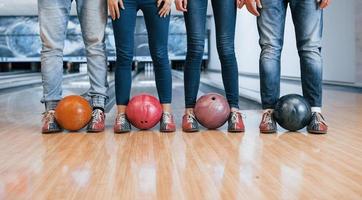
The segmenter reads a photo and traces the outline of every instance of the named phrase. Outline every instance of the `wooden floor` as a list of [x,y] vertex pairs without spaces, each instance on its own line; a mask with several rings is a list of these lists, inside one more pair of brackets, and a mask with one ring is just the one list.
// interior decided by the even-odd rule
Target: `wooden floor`
[[[0,199],[165,199],[310,199],[362,199],[362,94],[357,93],[329,90],[325,92],[325,114],[330,126],[329,135],[311,135],[303,131],[299,133],[290,133],[280,130],[278,134],[260,135],[258,131],[258,125],[260,118],[260,110],[245,110],[246,133],[241,134],[231,134],[226,132],[224,127],[217,131],[202,130],[198,133],[184,133],[180,131],[169,134],[159,133],[156,128],[151,131],[134,131],[129,134],[113,134],[112,129],[114,117],[114,108],[107,116],[107,129],[104,133],[88,134],[84,132],[47,135],[40,134],[40,117],[43,106],[38,102],[42,92],[40,87],[0,96],[0,195]],[[180,81],[176,81],[174,96],[175,111],[179,129],[182,110],[182,100],[180,96],[182,85]],[[66,83],[64,89],[67,94],[84,92],[85,80],[74,83]],[[137,81],[134,86],[142,89],[153,84],[149,81]]]

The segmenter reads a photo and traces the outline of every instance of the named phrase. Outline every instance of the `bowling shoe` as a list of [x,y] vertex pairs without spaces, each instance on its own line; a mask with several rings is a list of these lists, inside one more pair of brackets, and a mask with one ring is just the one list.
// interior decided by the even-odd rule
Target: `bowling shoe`
[[276,122],[273,116],[273,111],[269,110],[269,111],[264,112],[259,127],[261,133],[275,133],[277,131],[277,127]]
[[174,132],[176,129],[176,125],[174,121],[173,115],[172,114],[167,112],[163,112],[162,117],[160,123],[160,132]]
[[194,115],[188,113],[183,116],[182,124],[182,128],[184,132],[195,132],[199,131],[199,128],[198,123]]
[[92,113],[92,118],[88,125],[87,130],[89,132],[100,132],[104,131],[105,127],[105,116],[104,111],[103,111],[100,109],[94,109]]
[[131,125],[126,116],[127,115],[123,113],[119,113],[116,117],[115,123],[114,126],[114,133],[123,133],[130,132],[131,130]]
[[324,118],[321,113],[317,112],[313,112],[312,116],[311,121],[307,127],[307,131],[310,133],[315,134],[326,134],[328,129],[327,123],[326,122]]
[[62,129],[58,124],[55,119],[55,111],[53,110],[52,110],[45,112],[43,115],[42,122],[43,124],[42,129],[42,133],[46,134],[47,133],[52,133],[61,132],[62,130]]
[[231,132],[243,132],[245,131],[245,127],[243,122],[242,115],[240,111],[233,111],[232,113],[231,111],[228,121],[228,131]]

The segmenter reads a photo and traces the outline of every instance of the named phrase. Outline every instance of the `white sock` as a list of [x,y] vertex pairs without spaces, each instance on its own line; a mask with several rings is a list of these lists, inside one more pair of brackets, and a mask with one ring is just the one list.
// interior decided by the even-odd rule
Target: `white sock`
[[270,112],[268,111],[272,112],[275,110],[273,109],[265,109],[264,108],[263,113]]
[[311,111],[314,112],[321,113],[322,112],[321,107],[311,107]]

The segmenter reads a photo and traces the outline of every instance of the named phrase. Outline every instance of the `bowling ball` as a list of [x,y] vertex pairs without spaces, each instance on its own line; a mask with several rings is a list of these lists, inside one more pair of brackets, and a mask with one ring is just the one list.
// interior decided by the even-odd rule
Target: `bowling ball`
[[91,119],[92,115],[92,109],[88,101],[84,98],[80,96],[75,95],[71,95],[62,99],[58,104],[55,110],[55,116],[56,120],[61,127],[70,131],[76,131],[81,129],[87,125]]
[[162,116],[162,111],[163,113],[162,107],[158,99],[155,97],[151,95],[145,93],[133,97],[129,102],[126,109],[126,115],[131,124],[137,128],[143,130],[150,129],[154,127],[160,120]]
[[311,109],[309,103],[305,100],[303,96],[296,94],[290,94],[282,97],[277,101],[274,112],[274,117],[278,124],[285,129],[291,131],[295,131],[299,130],[303,128],[310,122],[311,118]]
[[200,124],[209,129],[216,129],[222,126],[227,120],[230,114],[230,108],[228,103],[225,97],[219,94],[215,93],[210,93],[200,97],[197,101],[194,110],[195,116]]

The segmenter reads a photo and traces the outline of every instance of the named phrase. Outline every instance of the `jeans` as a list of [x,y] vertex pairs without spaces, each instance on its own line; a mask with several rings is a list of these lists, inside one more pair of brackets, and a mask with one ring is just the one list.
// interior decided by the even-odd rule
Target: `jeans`
[[[66,36],[67,25],[70,13],[71,5],[72,0],[38,0],[38,9],[41,39],[42,43],[41,58],[41,67],[43,86],[43,97],[41,101],[46,104],[46,109],[50,110],[55,108],[57,103],[62,97],[62,90],[61,86],[62,82],[63,66],[63,53],[64,43]],[[107,97],[107,62],[105,48],[105,31],[107,19],[107,5],[105,0],[76,0],[78,17],[80,22],[87,58],[88,73],[90,81],[90,87],[88,94],[92,99],[93,107],[100,107],[104,108],[105,101]]]
[[[211,0],[213,8],[216,30],[216,35],[217,49],[221,63],[222,77],[226,95],[230,107],[238,108],[239,93],[238,76],[238,68],[234,48],[235,25],[236,21],[236,5],[235,0]],[[204,48],[206,31],[206,21],[208,0],[190,0],[187,6],[188,11],[184,13],[187,33],[187,55],[184,69],[185,103],[186,108],[192,108],[195,106],[200,80],[201,65],[204,52]]]
[[301,80],[302,84],[303,94],[312,107],[321,107],[322,103],[322,68],[321,45],[323,22],[323,13],[316,0],[262,0],[262,9],[259,10],[261,15],[257,20],[258,28],[260,39],[261,52],[260,59],[260,82],[262,105],[264,109],[273,109],[280,95],[280,65],[281,53],[283,45],[284,30],[287,6],[290,5],[296,36],[298,53],[300,58]]
[[117,59],[116,61],[115,76],[115,85],[116,101],[117,105],[127,105],[129,101],[132,79],[131,73],[134,50],[134,36],[137,12],[140,8],[143,12],[148,35],[148,40],[150,52],[153,61],[156,83],[159,99],[162,104],[167,104],[171,103],[172,97],[172,77],[168,54],[168,38],[170,18],[169,15],[164,18],[158,15],[159,8],[157,8],[156,0],[123,0],[125,9],[120,11],[120,17],[113,21],[113,26],[115,39]]

